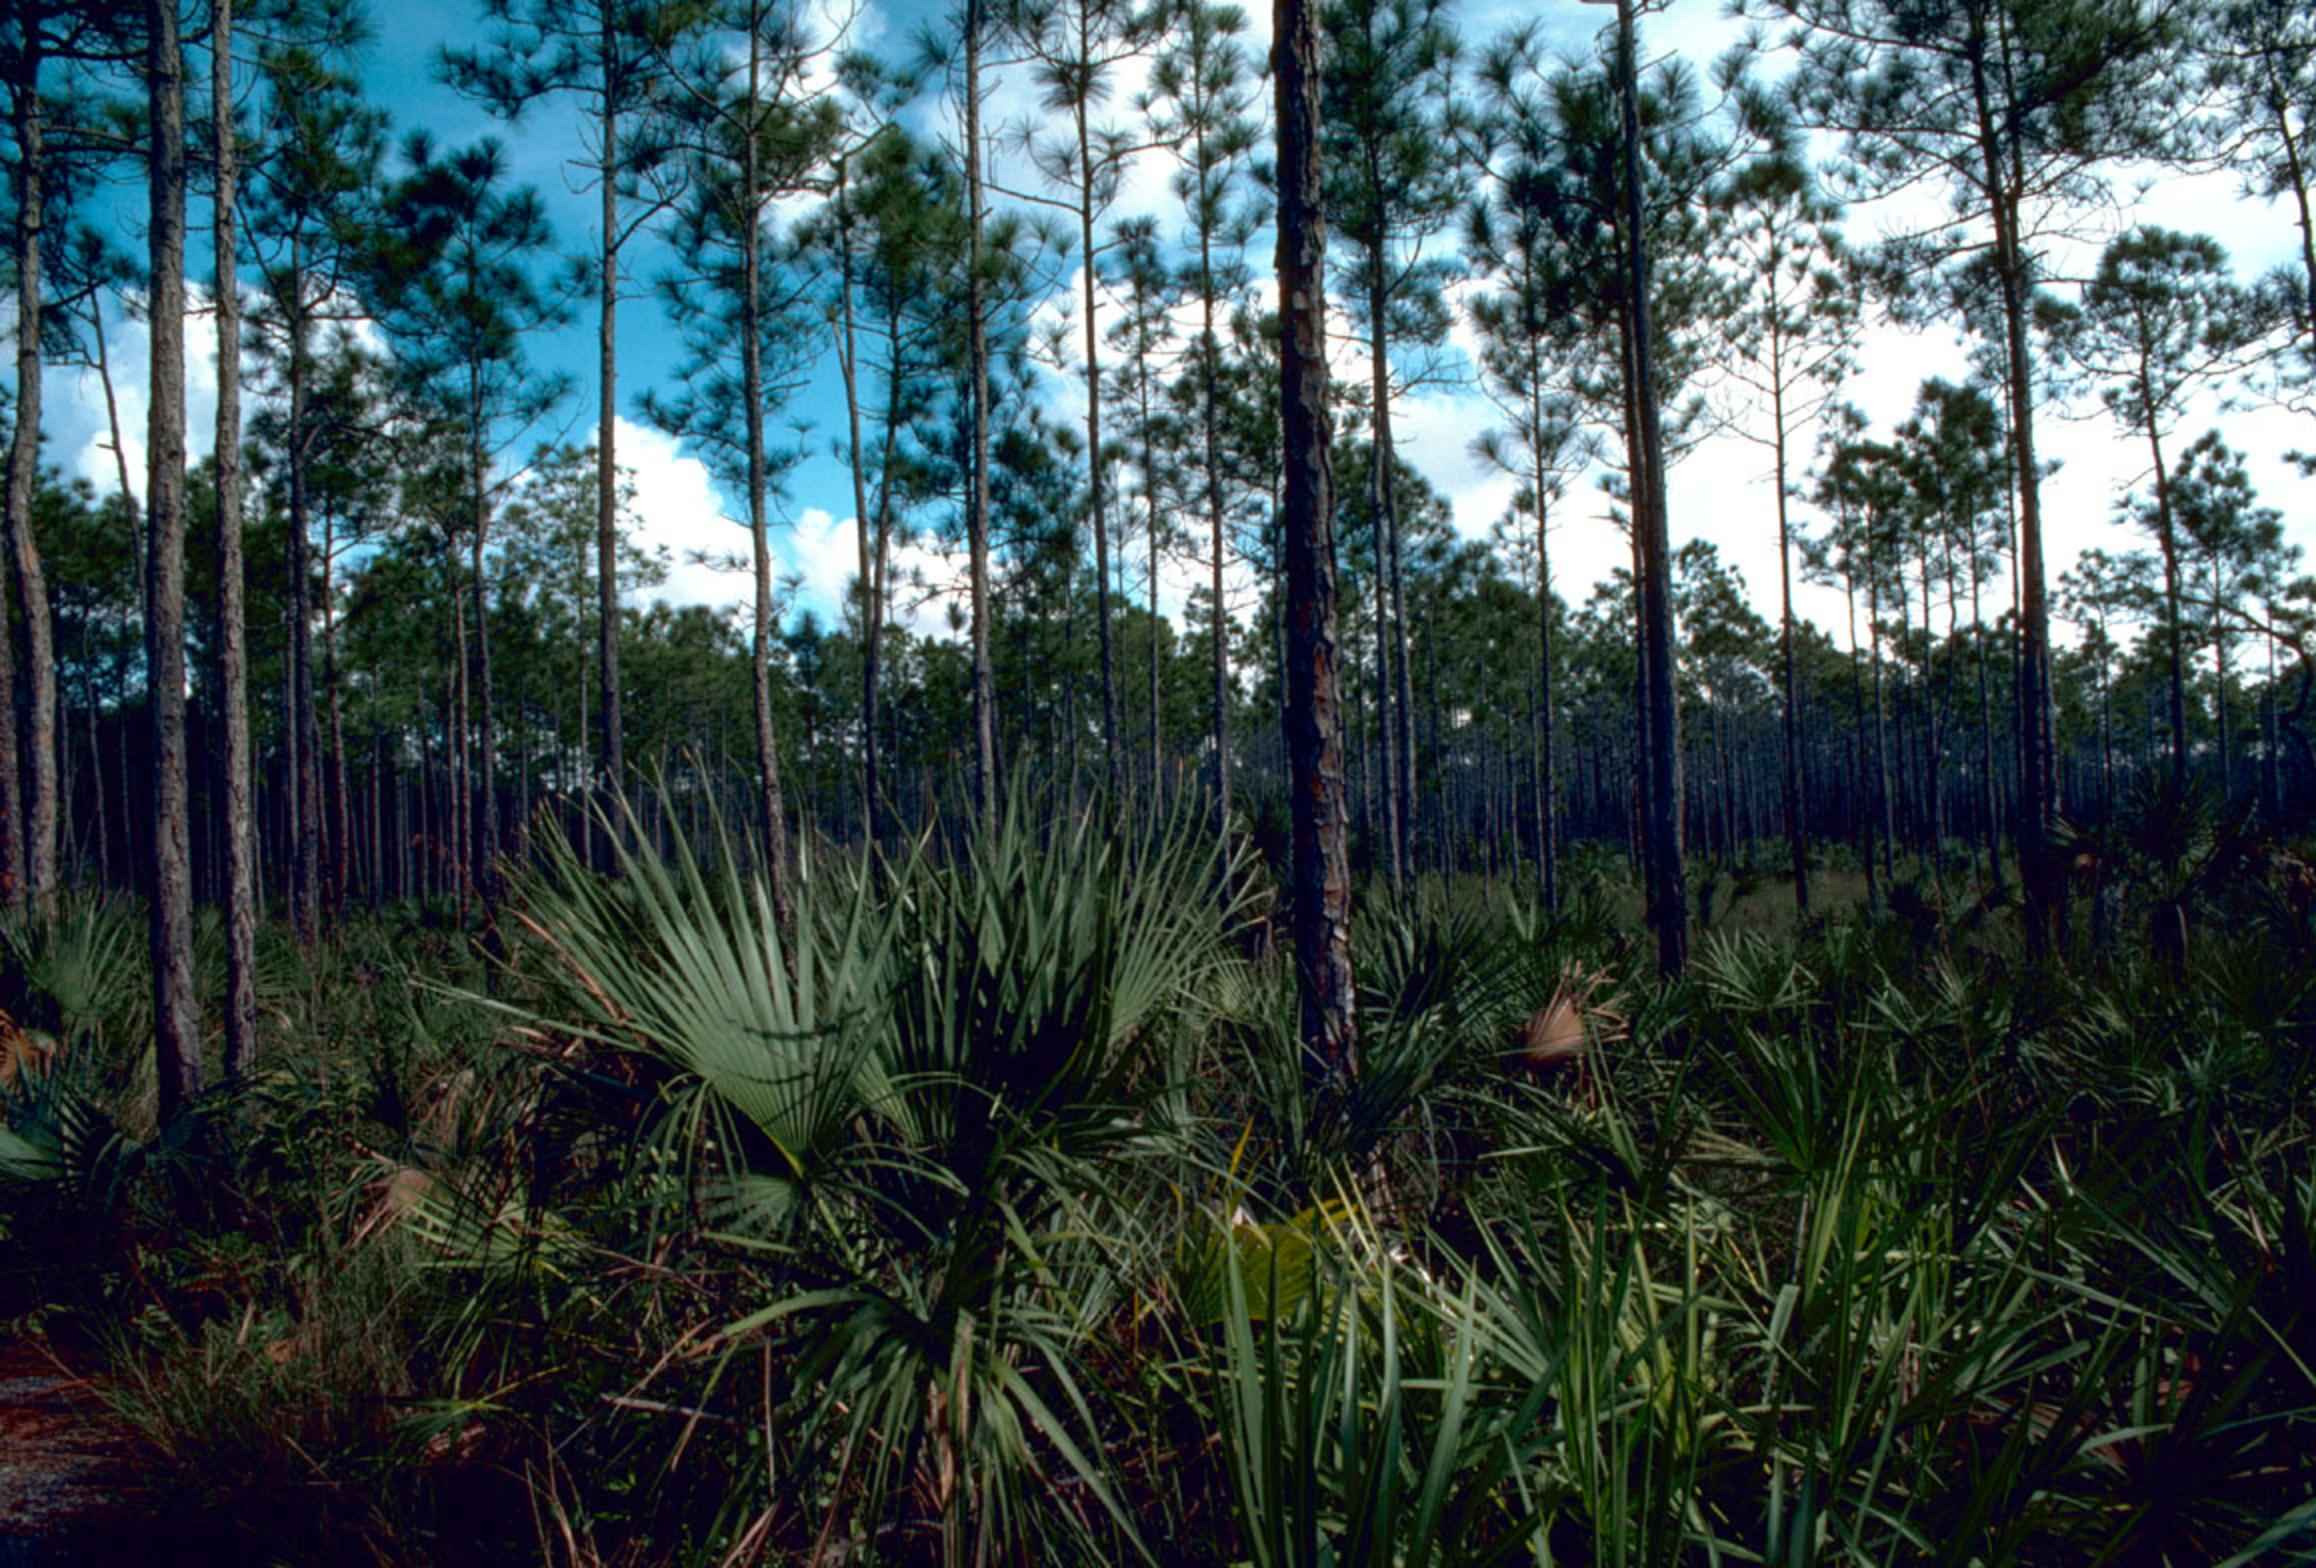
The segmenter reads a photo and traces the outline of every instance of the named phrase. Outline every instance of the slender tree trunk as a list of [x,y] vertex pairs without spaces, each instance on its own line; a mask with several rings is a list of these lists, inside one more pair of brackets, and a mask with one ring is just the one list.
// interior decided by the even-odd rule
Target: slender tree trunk
[[[1533,478],[1537,523],[1536,534],[1538,581],[1538,721],[1540,736],[1535,786],[1537,795],[1539,872],[1545,909],[1556,913],[1559,907],[1557,862],[1560,831],[1557,800],[1556,718],[1554,707],[1552,593],[1548,537],[1549,516],[1541,451],[1537,453]],[[1542,421],[1537,395],[1540,367],[1531,359],[1531,425],[1540,432]]]
[[[1158,468],[1159,454],[1152,421],[1149,343],[1139,332],[1134,347],[1134,371],[1141,446],[1147,576],[1146,586],[1147,622],[1147,707],[1145,740],[1147,749],[1148,817],[1153,820],[1163,815],[1161,716],[1161,644],[1158,596],[1159,588],[1161,521]],[[1137,310],[1146,310],[1148,302],[1137,296]]]
[[602,34],[599,45],[602,74],[600,217],[602,232],[598,334],[599,403],[597,457],[596,571],[600,742],[598,795],[607,818],[598,867],[607,870],[615,863],[614,847],[624,833],[622,814],[617,808],[625,789],[624,732],[619,665],[618,476],[616,452],[617,364],[616,341],[620,251],[617,173],[621,162],[616,80],[618,46],[613,31],[618,12],[615,6],[601,6]]
[[[840,335],[838,359],[846,403],[849,471],[854,497],[859,574],[859,621],[863,643],[862,696],[862,810],[864,835],[873,843],[882,839],[878,705],[880,625],[877,610],[881,581],[877,551],[871,540],[872,525],[862,450],[849,185],[849,155],[837,161],[835,185],[839,271]],[[894,373],[897,381],[899,361],[898,331],[894,337]]]
[[1807,829],[1804,819],[1801,765],[1801,714],[1796,667],[1794,617],[1792,599],[1791,540],[1787,476],[1787,438],[1781,344],[1773,325],[1771,378],[1780,578],[1779,658],[1782,705],[1781,795],[1797,915],[1806,919],[1810,911]]
[[328,872],[328,912],[333,928],[342,927],[353,861],[350,800],[344,735],[332,577],[334,549],[334,514],[325,513],[325,545],[322,557],[322,605],[324,624],[323,673],[329,732],[325,776],[330,802],[331,827]]
[[2228,692],[2227,633],[2221,619],[2220,605],[2221,585],[2217,548],[2212,555],[2211,590],[2213,607],[2208,632],[2212,647],[2215,682],[2214,706],[2217,735],[2217,758],[2220,785],[2219,796],[2222,802],[2231,801],[2233,792],[2232,761]]
[[[2151,416],[2144,427],[2153,461],[2160,553],[2163,567],[2166,623],[2164,629],[2167,684],[2167,714],[2171,735],[2170,774],[2174,794],[2184,793],[2187,782],[2187,748],[2184,641],[2178,550],[2168,474],[2159,429]],[[2152,409],[2150,380],[2143,359],[2140,383],[2143,406]]]
[[1622,87],[1624,211],[1635,387],[1646,472],[1645,504],[1633,520],[1644,541],[1640,594],[1648,659],[1645,719],[1651,741],[1648,834],[1651,845],[1651,901],[1656,922],[1660,970],[1675,975],[1685,966],[1688,945],[1686,893],[1680,829],[1681,787],[1676,686],[1674,678],[1669,535],[1661,425],[1655,384],[1649,275],[1641,187],[1636,43],[1633,0],[1619,0],[1619,73]]
[[[1396,882],[1415,873],[1412,692],[1404,604],[1401,544],[1390,408],[1385,239],[1380,225],[1369,259],[1370,373],[1373,524],[1376,531],[1378,644],[1383,691],[1377,714],[1387,730],[1386,763],[1390,776],[1393,875]],[[1368,177],[1381,205],[1380,174],[1371,155]]]
[[[1081,92],[1075,107],[1080,183],[1078,210],[1083,262],[1083,346],[1085,357],[1090,521],[1094,537],[1097,573],[1096,594],[1097,638],[1103,701],[1105,777],[1115,811],[1124,791],[1118,745],[1118,720],[1110,594],[1111,582],[1101,426],[1102,399],[1098,341],[1094,233],[1094,172],[1090,142],[1089,105]],[[1081,51],[1085,11],[1080,7]]]
[[[459,919],[462,927],[468,919],[470,898],[475,891],[472,878],[474,829],[470,786],[470,689],[465,590],[454,579],[451,603],[453,626],[454,662],[451,697],[450,798],[452,864],[459,893]],[[450,564],[455,575],[455,556]]]
[[[980,122],[980,63],[984,17],[983,0],[966,0],[964,142],[968,204],[967,332],[971,441],[968,518],[971,614],[971,719],[974,735],[973,804],[977,821],[985,827],[994,821],[995,795],[994,683],[990,657],[990,614],[988,509],[989,469],[989,360],[984,292],[984,190]],[[1073,788],[1075,741],[1073,726]]]
[[184,395],[185,234],[184,71],[175,0],[148,0],[146,61],[149,125],[149,301],[150,367],[147,489],[150,547],[146,571],[151,607],[145,636],[155,805],[151,840],[149,937],[160,1121],[170,1125],[200,1091],[202,1074],[200,1009],[193,974],[186,733],[184,619],[186,421]]
[[1986,186],[1993,217],[1996,267],[2002,294],[2008,393],[2019,502],[2020,606],[2020,703],[2023,733],[2021,803],[2017,824],[2030,949],[2039,955],[2064,937],[2064,873],[2047,850],[2056,818],[2056,780],[2049,712],[2049,621],[2039,480],[2034,448],[2032,363],[2027,316],[2027,262],[2019,233],[2017,127],[2010,125],[2012,177],[2006,181],[1987,71],[1987,41],[1983,16],[1972,9],[1970,60]]
[[[1202,199],[1199,218],[1200,278],[1202,320],[1200,360],[1202,451],[1210,540],[1210,579],[1212,631],[1213,728],[1215,752],[1217,836],[1227,834],[1232,798],[1232,760],[1229,742],[1228,615],[1224,589],[1225,529],[1218,422],[1219,348],[1214,322],[1217,287],[1213,269],[1211,225]],[[1202,182],[1206,165],[1203,118],[1199,130],[1199,165]]]
[[289,277],[289,436],[288,487],[289,654],[288,688],[291,737],[290,803],[292,830],[290,893],[292,921],[300,942],[312,943],[317,937],[320,905],[321,827],[318,730],[313,693],[310,528],[307,467],[312,436],[307,427],[307,383],[310,375],[309,326],[303,295],[305,281],[294,250]]
[[[12,114],[17,145],[15,250],[17,395],[6,485],[6,534],[27,532],[37,479],[41,408],[42,347],[39,332],[25,327],[40,320],[41,231],[43,220],[39,31],[28,19],[12,85]],[[27,826],[23,812],[14,640],[9,633],[9,573],[0,572],[0,818],[0,904],[20,914],[27,899]],[[115,450],[121,451],[115,419]]]
[[[787,832],[771,704],[770,645],[773,628],[762,373],[761,224],[767,197],[763,184],[760,138],[750,134],[745,143],[741,200],[746,229],[743,248],[742,373],[753,594],[751,681],[757,772],[757,814],[775,920],[784,931],[791,925]],[[749,104],[753,112],[762,95],[760,30],[750,29]]]
[[[54,914],[58,847],[57,692],[46,580],[31,514],[37,485],[42,359],[39,331],[27,327],[40,321],[41,239],[45,224],[43,117],[39,99],[40,51],[38,26],[29,17],[20,23],[22,44],[13,104],[17,146],[17,410],[9,458],[4,533],[24,628],[24,727],[21,738],[31,789],[22,823],[23,853],[18,869],[34,912],[44,919]],[[11,835],[19,831],[14,809],[10,810]]]
[[2278,678],[2276,660],[2276,638],[2270,629],[2265,636],[2267,659],[2267,679],[2263,692],[2261,711],[2263,739],[2263,777],[2266,812],[2270,822],[2280,822],[2282,817],[2282,797],[2279,750]]
[[[1869,625],[1872,641],[1873,740],[1875,787],[1875,806],[1884,878],[1894,877],[1894,850],[1896,831],[1882,675],[1881,571],[1877,557],[1869,545],[1867,569],[1869,589]],[[1868,517],[1868,541],[1875,539],[1878,520]]]
[[1398,793],[1397,730],[1392,721],[1391,647],[1389,606],[1386,586],[1387,550],[1381,518],[1382,470],[1378,456],[1381,447],[1371,446],[1370,487],[1371,556],[1373,564],[1370,599],[1376,660],[1372,676],[1373,704],[1372,724],[1376,755],[1376,795],[1384,844],[1384,857],[1394,889],[1403,888],[1407,875],[1402,803]]
[[1358,1070],[1350,928],[1350,890],[1337,669],[1335,570],[1324,286],[1324,223],[1319,142],[1320,56],[1315,0],[1275,0],[1273,58],[1278,134],[1277,265],[1281,306],[1281,399],[1289,681],[1283,727],[1290,765],[1293,879],[1292,908],[1306,1070],[1325,1087],[1338,1088]]
[[1937,649],[1932,627],[1931,577],[1929,540],[1922,540],[1919,575],[1923,610],[1923,654],[1920,702],[1923,712],[1924,751],[1922,773],[1925,796],[1925,837],[1932,877],[1942,883],[1943,848],[1946,824],[1942,773],[1944,761],[1943,703],[1936,661]]
[[480,385],[472,385],[469,391],[477,421],[469,431],[473,520],[470,553],[470,572],[474,605],[473,682],[471,694],[474,728],[472,831],[472,877],[481,901],[486,929],[494,935],[499,897],[500,832],[496,780],[497,763],[493,679],[489,640],[488,588],[485,561],[491,506],[479,412],[482,406]]
[[241,307],[238,284],[236,210],[237,149],[233,121],[232,0],[215,0],[212,16],[212,108],[216,164],[214,214],[218,354],[218,398],[214,452],[217,497],[218,657],[223,709],[226,943],[225,1070],[229,1079],[245,1076],[254,1061],[256,1030],[254,947],[256,919],[251,810],[251,742],[248,706],[241,475],[240,356]]
[[1985,629],[1981,601],[1982,573],[1977,541],[1973,539],[1969,553],[1980,734],[1981,806],[1984,816],[1980,832],[1988,861],[1990,885],[1999,890],[2003,885],[2000,851],[1994,740]]

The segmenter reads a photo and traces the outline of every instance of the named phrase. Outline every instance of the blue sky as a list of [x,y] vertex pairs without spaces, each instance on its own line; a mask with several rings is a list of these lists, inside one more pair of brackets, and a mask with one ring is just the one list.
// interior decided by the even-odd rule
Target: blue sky
[[[504,142],[514,175],[541,190],[565,253],[592,251],[597,200],[567,160],[578,150],[576,108],[549,100],[511,127],[440,84],[434,64],[444,43],[472,44],[483,34],[478,7],[465,0],[392,0],[373,11],[375,36],[358,65],[370,95],[392,113],[396,135],[422,125],[444,146],[492,135]],[[639,288],[669,260],[656,236],[630,248],[627,267],[640,292],[621,307],[620,458],[635,470],[639,533],[680,560],[661,597],[730,604],[746,597],[746,581],[683,563],[687,555],[742,551],[746,539],[699,461],[641,419],[641,393],[671,384],[681,351],[656,301]],[[843,408],[833,357],[826,357],[782,418],[810,420],[812,456],[793,475],[774,542],[778,570],[801,582],[797,603],[831,614],[853,564],[850,479],[829,448]],[[1758,447],[1728,435],[1708,440],[1675,470],[1670,493],[1674,540],[1708,537],[1745,573],[1757,604],[1768,609],[1776,580],[1771,491]],[[2112,502],[2145,468],[2138,448],[2090,403],[2037,426],[2044,450],[2064,464],[2048,488],[2053,581],[2084,547],[2133,548],[2140,541],[2111,524]],[[2243,199],[2230,175],[2123,180],[2114,225],[2143,220],[2216,233],[2247,277],[2291,258],[2296,235],[2282,206]],[[1397,413],[1404,455],[1451,498],[1460,530],[1483,535],[1509,502],[1510,483],[1479,465],[1467,447],[1493,413],[1474,390],[1447,388],[1405,398]],[[1922,376],[1962,374],[1965,349],[1945,330],[1915,334],[1885,325],[1868,335],[1861,374],[1844,390],[1886,428],[1906,414]],[[2248,453],[2265,502],[2283,508],[2292,538],[2316,546],[2310,489],[2281,460],[2287,447],[2316,445],[2302,418],[2264,409],[2226,415],[2228,440]],[[94,378],[59,370],[49,386],[49,461],[108,486],[114,469]],[[1572,600],[1625,558],[1625,546],[1590,489],[1577,490],[1555,536],[1556,578]],[[1575,0],[1470,0],[1459,13],[1466,42],[1478,46],[1512,20],[1538,16],[1565,47],[1583,48],[1611,13]],[[591,440],[595,421],[593,311],[583,304],[571,326],[532,345],[541,368],[569,373],[577,389],[564,415],[574,440]],[[1701,67],[1738,36],[1713,0],[1675,0],[1645,24],[1651,55],[1678,50]],[[123,319],[111,337],[133,474],[142,472],[143,327]],[[854,37],[872,47],[897,50],[941,8],[931,0],[865,0]],[[900,555],[933,589],[915,619],[928,632],[945,625],[954,564],[929,546],[912,545]],[[194,324],[189,402],[196,454],[207,448],[215,384],[206,323]],[[1130,176],[1117,213],[1156,212],[1164,228],[1180,225],[1155,154]],[[992,117],[1015,124],[1038,114],[1020,73],[997,73]],[[1197,565],[1187,560],[1161,570],[1161,605],[1178,606]],[[1048,388],[1056,417],[1081,416],[1082,390],[1065,378]],[[1812,589],[1801,607],[1829,628],[1839,624],[1839,598]],[[1270,35],[1267,6],[1250,6],[1249,53],[1259,59]],[[135,191],[118,193],[126,243],[142,245]],[[1852,213],[1851,235],[1864,239],[1904,214]],[[2182,443],[2220,416],[2212,401],[2182,426]],[[206,236],[192,236],[195,280],[206,282]],[[920,112],[921,128],[940,131],[948,111],[931,103]],[[1063,268],[1061,293],[1074,299],[1080,282],[1075,259]],[[1138,81],[1125,79],[1113,102],[1124,113]],[[1269,270],[1267,238],[1252,257],[1259,278]],[[2061,264],[2080,273],[2095,244]]]

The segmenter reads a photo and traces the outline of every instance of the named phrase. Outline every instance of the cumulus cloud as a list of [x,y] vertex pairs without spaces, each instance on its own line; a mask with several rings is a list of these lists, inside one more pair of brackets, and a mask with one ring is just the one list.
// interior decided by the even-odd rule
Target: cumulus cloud
[[[125,460],[130,488],[142,503],[146,481],[151,343],[150,321],[116,308],[106,314],[106,357],[120,428],[120,454],[115,454],[104,392],[105,379],[94,367],[49,363],[42,378],[45,459],[69,478],[85,479],[102,493],[117,491],[121,464]],[[185,394],[189,456],[196,463],[213,450],[217,392],[214,316],[209,312],[207,291],[189,283],[185,323]],[[13,336],[13,310],[7,323]]]
[[[749,542],[744,523],[726,505],[706,464],[665,432],[618,417],[615,423],[618,462],[632,475],[634,539],[642,548],[664,550],[671,561],[666,582],[638,596],[677,606],[706,605],[744,620],[753,601],[753,584],[747,568]],[[788,602],[828,617],[841,615],[850,598],[858,567],[856,523],[820,507],[807,506],[790,522],[773,526],[770,536],[775,582],[793,585]],[[922,637],[951,635],[947,602],[959,591],[954,561],[940,552],[910,540],[891,548],[897,620]]]
[[665,551],[670,561],[667,579],[643,596],[676,606],[703,605],[726,609],[749,602],[753,592],[747,575],[723,570],[718,563],[747,549],[746,530],[727,514],[706,463],[684,452],[680,441],[662,430],[614,417],[614,448],[618,465],[629,473],[634,492],[631,507],[637,545]]

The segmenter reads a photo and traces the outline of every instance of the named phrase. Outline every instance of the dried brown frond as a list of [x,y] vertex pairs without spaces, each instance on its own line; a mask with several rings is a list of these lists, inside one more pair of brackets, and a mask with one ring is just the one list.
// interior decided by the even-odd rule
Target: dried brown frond
[[58,1048],[56,1040],[50,1035],[25,1029],[9,1014],[0,1009],[0,1088],[12,1087],[22,1079],[45,1075],[55,1061]]
[[1576,1060],[1601,1044],[1623,1038],[1629,1026],[1625,1016],[1612,1005],[1614,987],[1610,976],[1573,962],[1564,969],[1550,999],[1521,1025],[1514,1049],[1521,1062],[1531,1070],[1543,1072]]

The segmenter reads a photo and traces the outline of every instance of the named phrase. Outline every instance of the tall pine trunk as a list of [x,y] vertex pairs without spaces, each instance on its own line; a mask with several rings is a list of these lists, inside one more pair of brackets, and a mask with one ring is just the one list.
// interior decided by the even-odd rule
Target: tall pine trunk
[[312,943],[317,937],[320,904],[321,820],[318,774],[318,727],[315,717],[312,667],[310,525],[307,496],[307,467],[312,435],[308,429],[307,384],[310,374],[310,328],[304,297],[305,282],[294,252],[290,275],[289,363],[288,368],[289,418],[288,486],[289,662],[287,685],[291,769],[289,801],[292,827],[290,890],[292,921],[300,942]]
[[2018,501],[2019,643],[2018,701],[2021,736],[2021,799],[2016,821],[2030,950],[2039,955],[2063,937],[2065,888],[2063,872],[2048,851],[2056,820],[2056,779],[2049,710],[2049,620],[2038,470],[2034,447],[2032,362],[2028,318],[2028,263],[2019,231],[2020,153],[2014,116],[2008,126],[2008,169],[1989,76],[1988,41],[1983,13],[1974,6],[1970,14],[1970,63],[1980,151],[1993,222],[1996,270],[2001,290],[2007,389]]
[[[1801,714],[1796,667],[1787,471],[1787,438],[1781,344],[1773,335],[1771,377],[1780,578],[1779,658],[1782,706],[1781,796],[1797,914],[1806,918],[1810,907],[1809,871],[1801,767]],[[1779,320],[1773,297],[1772,322]]]
[[[499,894],[499,814],[496,787],[496,745],[493,676],[489,639],[488,593],[485,561],[492,506],[487,484],[486,461],[478,411],[476,425],[469,431],[473,514],[470,553],[470,572],[474,605],[473,669],[471,695],[474,730],[472,829],[472,877],[480,898],[486,928],[495,931]],[[470,408],[481,410],[481,391],[478,385],[470,390]],[[318,721],[312,731],[318,746]],[[315,711],[309,696],[309,715]]]
[[193,973],[184,643],[186,446],[184,314],[185,202],[183,63],[176,0],[147,0],[147,75],[149,130],[149,276],[148,527],[146,659],[154,780],[149,882],[149,939],[160,1121],[166,1127],[201,1090],[201,1020]]
[[[858,562],[859,623],[862,640],[862,828],[871,843],[882,838],[878,705],[880,628],[878,612],[880,577],[876,550],[871,537],[872,524],[861,443],[860,396],[854,302],[853,256],[849,193],[849,157],[839,157],[835,173],[840,309],[838,357],[846,404],[849,474],[853,491]],[[899,350],[896,332],[894,347],[897,378]]]
[[1277,266],[1281,307],[1281,405],[1289,684],[1283,721],[1290,768],[1292,832],[1292,913],[1306,1070],[1322,1086],[1337,1088],[1358,1070],[1350,928],[1350,886],[1340,713],[1324,281],[1324,227],[1320,154],[1318,22],[1316,0],[1275,0],[1273,58],[1278,134]]
[[[17,397],[6,484],[4,529],[9,537],[27,529],[37,482],[41,405],[42,348],[40,332],[24,327],[40,320],[40,269],[45,200],[42,190],[42,110],[38,98],[41,55],[39,30],[27,20],[12,85],[13,128],[17,143],[15,244]],[[22,911],[27,893],[27,837],[22,786],[13,637],[7,634],[10,594],[6,571],[0,571],[0,819],[0,901],[11,911]],[[115,454],[122,451],[115,419]]]
[[248,706],[241,469],[240,361],[241,310],[236,249],[237,150],[233,125],[232,0],[215,0],[212,18],[212,96],[216,186],[214,206],[218,382],[215,440],[218,664],[222,701],[225,929],[226,933],[225,1072],[230,1079],[245,1076],[254,1061],[256,1024],[254,962],[256,914],[251,811],[251,742]]
[[[1114,810],[1120,809],[1123,791],[1118,735],[1118,716],[1110,593],[1110,554],[1101,429],[1102,396],[1098,345],[1095,256],[1093,224],[1095,197],[1089,121],[1090,105],[1082,92],[1074,108],[1080,182],[1078,212],[1083,262],[1083,330],[1087,408],[1089,517],[1095,543],[1097,640],[1102,689],[1105,775]],[[1084,10],[1080,8],[1081,46]]]
[[[967,316],[971,445],[968,493],[971,623],[971,720],[974,738],[973,801],[977,821],[986,827],[993,819],[995,799],[994,685],[990,654],[991,599],[989,580],[988,496],[989,485],[988,394],[989,357],[984,292],[984,196],[980,119],[980,61],[984,15],[982,0],[967,0],[964,43],[966,64],[964,150],[968,199]],[[1071,772],[1074,794],[1076,741],[1073,723]]]
[[22,765],[28,765],[30,796],[24,802],[22,876],[33,910],[44,917],[54,914],[58,847],[57,691],[46,580],[31,514],[37,483],[42,359],[38,331],[25,327],[40,322],[41,239],[45,224],[43,117],[38,99],[41,58],[37,25],[28,18],[20,24],[23,54],[14,96],[18,159],[18,346],[17,419],[10,452],[4,527],[10,567],[24,626]]
[[[1211,226],[1203,199],[1199,210],[1200,280],[1202,320],[1200,367],[1201,380],[1202,454],[1210,538],[1210,576],[1212,635],[1212,722],[1215,751],[1216,827],[1218,837],[1227,834],[1232,798],[1232,768],[1228,720],[1228,617],[1224,591],[1225,535],[1217,398],[1219,394],[1218,340],[1214,328],[1216,285],[1213,271]],[[1200,119],[1198,168],[1206,170],[1204,119]]]
[[1686,965],[1687,915],[1681,836],[1681,770],[1673,647],[1669,536],[1661,421],[1654,379],[1654,351],[1640,168],[1641,151],[1633,0],[1618,0],[1618,66],[1622,91],[1624,212],[1629,313],[1632,323],[1631,360],[1646,482],[1633,523],[1642,540],[1641,611],[1647,662],[1643,718],[1649,741],[1649,786],[1646,810],[1651,910],[1657,933],[1660,970],[1675,975]]
[[[747,452],[748,506],[753,586],[752,697],[758,772],[757,800],[769,888],[776,921],[785,930],[790,924],[787,839],[771,704],[769,644],[772,632],[772,587],[768,536],[767,483],[762,377],[761,223],[763,203],[760,136],[751,122],[746,145],[742,204],[746,231],[743,252],[742,362]],[[753,114],[760,97],[760,29],[751,28],[749,105]]]
[[616,808],[625,790],[624,734],[619,667],[616,422],[617,365],[616,336],[620,250],[616,177],[620,156],[615,81],[618,46],[613,34],[617,11],[604,5],[599,49],[602,68],[600,219],[603,233],[600,263],[598,340],[599,398],[597,461],[596,533],[600,742],[598,746],[599,795],[607,820],[599,865],[607,869],[614,862],[613,847],[625,831],[622,815]]

